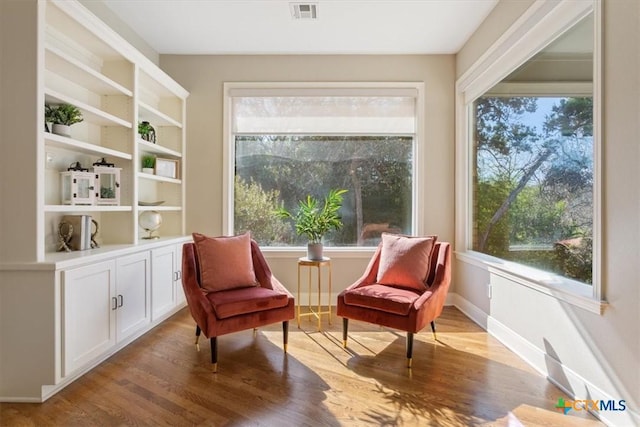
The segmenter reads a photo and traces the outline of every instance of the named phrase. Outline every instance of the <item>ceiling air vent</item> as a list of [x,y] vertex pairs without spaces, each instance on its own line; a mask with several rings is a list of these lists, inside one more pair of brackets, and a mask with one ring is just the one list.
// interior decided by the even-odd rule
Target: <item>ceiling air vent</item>
[[313,20],[318,19],[318,7],[317,3],[290,3],[290,7],[292,16],[295,19]]

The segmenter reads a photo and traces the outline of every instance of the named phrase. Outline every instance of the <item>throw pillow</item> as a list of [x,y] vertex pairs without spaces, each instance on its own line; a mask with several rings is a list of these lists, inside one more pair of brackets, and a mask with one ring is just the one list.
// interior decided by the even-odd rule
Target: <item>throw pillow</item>
[[429,274],[430,260],[435,244],[436,236],[414,237],[383,233],[379,267],[376,281],[381,284],[409,288],[424,291],[426,287],[426,280]]
[[198,233],[192,233],[199,262],[201,288],[207,292],[213,292],[232,289],[257,286],[251,252],[251,238],[249,232],[236,236],[208,237]]

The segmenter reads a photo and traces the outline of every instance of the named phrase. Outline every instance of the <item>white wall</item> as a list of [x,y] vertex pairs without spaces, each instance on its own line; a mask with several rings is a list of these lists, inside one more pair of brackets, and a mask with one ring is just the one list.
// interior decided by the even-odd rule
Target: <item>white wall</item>
[[[187,103],[187,156],[189,165],[187,172],[187,231],[197,231],[212,235],[222,234],[222,213],[223,87],[223,82],[331,81],[425,81],[425,119],[427,160],[425,167],[425,184],[419,189],[426,198],[425,231],[439,235],[442,240],[453,241],[453,188],[454,118],[453,100],[455,68],[453,55],[433,56],[416,55],[400,56],[195,56],[161,55],[160,66],[191,93]],[[362,274],[370,256],[369,253],[336,258],[333,263],[334,293],[349,285]],[[295,290],[297,281],[296,258],[304,254],[286,255],[266,254],[276,276],[291,290]]]
[[[578,398],[625,400],[637,416],[640,397],[640,189],[640,70],[639,63],[640,45],[640,3],[633,1],[603,1],[603,76],[603,209],[603,295],[610,305],[601,316],[562,302],[503,277],[458,260],[455,264],[456,289],[461,306],[482,323],[487,323],[490,331],[526,358],[535,366]],[[497,38],[496,25],[503,31],[520,15],[516,11],[525,8],[503,0],[458,55],[456,74],[461,76]],[[614,425],[634,425],[640,418],[632,419],[628,409],[625,413],[603,412],[599,414]],[[487,297],[486,287],[489,281],[492,285],[492,298]]]

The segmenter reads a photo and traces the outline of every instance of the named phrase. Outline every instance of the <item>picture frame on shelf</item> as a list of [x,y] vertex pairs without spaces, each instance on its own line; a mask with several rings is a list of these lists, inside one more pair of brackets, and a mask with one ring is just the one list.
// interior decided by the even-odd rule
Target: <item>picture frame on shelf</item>
[[155,174],[159,176],[175,179],[178,179],[179,160],[160,158],[156,158],[155,165]]

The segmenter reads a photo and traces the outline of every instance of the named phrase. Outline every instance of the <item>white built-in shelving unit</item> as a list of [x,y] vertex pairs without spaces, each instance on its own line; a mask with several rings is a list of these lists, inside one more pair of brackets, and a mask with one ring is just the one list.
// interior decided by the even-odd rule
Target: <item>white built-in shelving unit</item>
[[[3,82],[12,81],[0,88],[2,112],[12,111],[12,127],[0,126],[4,157],[0,159],[0,176],[7,185],[2,187],[0,243],[0,401],[40,402],[47,398],[184,306],[180,269],[182,243],[191,239],[185,235],[185,132],[187,91],[76,0],[38,0],[2,3],[0,7],[0,40]],[[91,170],[92,164],[104,157],[120,169],[120,205],[68,205],[61,202],[61,172],[76,162]],[[70,252],[58,251],[58,227],[63,215],[88,214],[99,224],[98,248]],[[44,129],[45,104],[74,104],[83,114],[84,121],[72,126],[70,138],[54,134]],[[177,163],[176,174],[170,177],[142,172],[142,157],[150,155]],[[139,214],[152,210],[159,211],[163,219],[158,240],[142,239],[147,233],[139,227]],[[137,132],[138,123],[147,120],[156,130],[156,143],[142,140]]]
[[[42,208],[44,215],[44,233],[38,259],[44,260],[57,250],[57,226],[62,215],[75,213],[91,215],[100,225],[99,242],[104,245],[136,244],[145,232],[138,227],[138,215],[145,210],[161,211],[163,223],[159,232],[162,236],[184,236],[184,181],[181,174],[185,166],[185,104],[188,93],[164,73],[128,46],[124,46],[112,33],[106,36],[87,22],[76,19],[79,5],[68,6],[65,1],[50,1],[45,4],[44,55],[44,101],[49,104],[68,103],[80,108],[84,121],[71,127],[73,137],[69,138],[42,131],[42,142],[45,154],[45,188]],[[79,160],[86,169],[102,157],[121,168],[121,206],[69,206],[60,204],[60,172]],[[141,172],[141,158],[148,155],[178,161],[177,176],[170,178]],[[148,121],[156,130],[156,144],[142,140],[137,133],[137,122]],[[164,202],[157,206],[141,206],[139,202]]]

